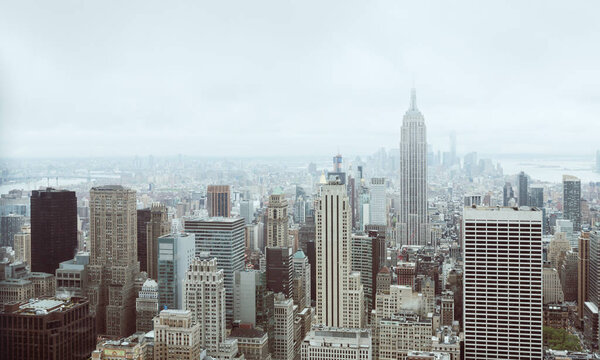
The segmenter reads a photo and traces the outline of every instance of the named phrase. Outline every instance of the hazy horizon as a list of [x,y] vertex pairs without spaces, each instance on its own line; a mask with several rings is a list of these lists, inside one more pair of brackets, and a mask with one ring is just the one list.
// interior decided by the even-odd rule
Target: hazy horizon
[[149,154],[221,157],[240,156],[323,156],[327,154],[372,154],[380,148],[398,148],[403,113],[408,109],[410,88],[416,85],[418,106],[425,117],[430,145],[443,152],[449,149],[449,133],[456,131],[458,153],[594,156],[598,141],[600,49],[592,44],[600,37],[600,24],[595,20],[600,4],[547,1],[521,3],[433,2],[429,3],[393,1],[326,3],[308,1],[214,2],[181,1],[77,2],[66,0],[39,2],[27,0],[0,4],[0,158],[145,156]]

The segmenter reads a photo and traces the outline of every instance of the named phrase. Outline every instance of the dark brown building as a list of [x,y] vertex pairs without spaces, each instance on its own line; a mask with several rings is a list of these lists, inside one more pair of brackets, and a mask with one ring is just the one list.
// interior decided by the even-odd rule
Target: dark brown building
[[207,190],[207,207],[208,213],[210,217],[230,217],[231,207],[231,202],[230,185],[208,185]]
[[289,299],[293,299],[293,257],[292,248],[286,247],[266,247],[266,265],[267,289],[275,293],[282,293]]
[[73,298],[66,300],[49,297],[24,302],[7,304],[0,313],[0,359],[12,360],[17,359],[24,360],[28,359],[53,360],[82,360],[89,359],[91,353],[95,348],[95,320],[90,314],[88,301],[83,298]]
[[137,248],[138,260],[140,264],[140,271],[148,271],[147,262],[147,230],[146,232],[147,225],[151,220],[151,211],[149,207],[145,209],[137,209]]
[[42,272],[54,274],[60,263],[72,259],[76,253],[77,243],[77,201],[75,191],[57,190],[48,187],[46,190],[32,191],[31,200],[31,270],[35,272]]

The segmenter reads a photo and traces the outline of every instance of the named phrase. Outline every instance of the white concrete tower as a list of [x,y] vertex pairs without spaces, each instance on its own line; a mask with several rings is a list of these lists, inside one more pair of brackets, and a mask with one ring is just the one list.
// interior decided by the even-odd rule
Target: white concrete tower
[[413,87],[411,95],[411,102],[409,110],[405,113],[401,129],[400,154],[400,206],[399,213],[402,232],[400,235],[402,244],[422,245],[427,243],[429,236],[428,232],[427,201],[427,151],[426,128],[423,115],[418,109],[416,103],[416,91]]

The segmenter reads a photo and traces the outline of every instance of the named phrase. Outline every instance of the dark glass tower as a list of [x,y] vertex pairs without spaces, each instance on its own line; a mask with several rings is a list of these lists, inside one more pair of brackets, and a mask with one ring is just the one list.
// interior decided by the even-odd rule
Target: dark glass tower
[[77,203],[75,191],[57,190],[48,187],[46,190],[32,191],[31,200],[31,271],[54,274],[60,263],[73,258],[77,247]]

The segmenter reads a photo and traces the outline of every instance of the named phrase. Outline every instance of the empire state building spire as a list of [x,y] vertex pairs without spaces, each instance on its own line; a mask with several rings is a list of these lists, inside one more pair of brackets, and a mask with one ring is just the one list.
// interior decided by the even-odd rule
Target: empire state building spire
[[404,116],[401,129],[400,154],[400,188],[399,231],[402,244],[417,245],[424,245],[428,243],[429,239],[427,208],[427,152],[426,129],[423,115],[418,109],[416,103],[416,91],[413,87],[411,93],[410,106]]

